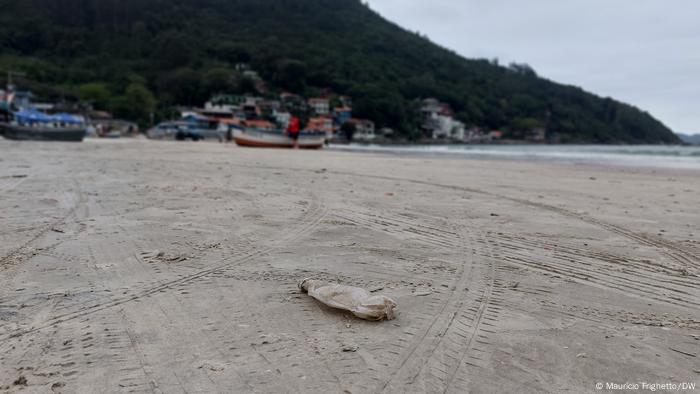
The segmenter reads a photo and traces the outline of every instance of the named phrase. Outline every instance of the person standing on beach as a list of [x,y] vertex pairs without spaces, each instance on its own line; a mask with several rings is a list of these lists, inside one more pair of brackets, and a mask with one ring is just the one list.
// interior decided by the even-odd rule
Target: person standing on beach
[[287,128],[286,132],[293,141],[293,149],[299,149],[299,145],[298,140],[300,132],[300,122],[298,118],[293,116],[290,120]]

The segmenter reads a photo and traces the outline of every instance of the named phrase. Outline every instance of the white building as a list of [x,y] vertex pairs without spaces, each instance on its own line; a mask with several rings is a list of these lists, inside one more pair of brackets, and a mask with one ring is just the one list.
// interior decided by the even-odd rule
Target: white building
[[289,112],[277,110],[274,110],[273,115],[274,119],[275,117],[276,122],[282,126],[282,128],[286,129],[289,124],[290,121],[292,116]]
[[212,116],[232,117],[234,113],[238,111],[240,107],[236,105],[220,103],[215,103],[210,101],[205,103],[204,108],[202,112]]
[[432,98],[428,98],[423,100],[421,111],[423,115],[423,128],[432,139],[445,139],[458,140],[462,141],[466,139],[465,124],[457,120],[452,115],[452,111],[448,104],[443,103],[436,99]]
[[464,123],[461,122],[453,119],[452,126],[451,138],[455,140],[464,141],[467,139],[466,129]]
[[434,114],[429,120],[428,124],[432,132],[432,139],[442,139],[465,140],[466,135],[464,123],[454,119],[452,116],[440,114]]
[[382,128],[378,131],[378,133],[379,135],[385,138],[392,138],[394,135],[394,130],[390,128],[386,127]]
[[312,98],[308,100],[308,105],[312,108],[316,115],[320,115],[322,116],[330,114],[330,103],[328,99],[322,98]]
[[359,141],[373,141],[376,137],[375,128],[375,124],[371,120],[363,119],[353,119],[355,118],[349,120],[349,122],[355,125],[355,132],[352,139]]
[[439,100],[432,98],[428,98],[423,100],[423,104],[421,108],[421,112],[423,113],[424,117],[430,117],[443,112],[445,110],[445,106]]

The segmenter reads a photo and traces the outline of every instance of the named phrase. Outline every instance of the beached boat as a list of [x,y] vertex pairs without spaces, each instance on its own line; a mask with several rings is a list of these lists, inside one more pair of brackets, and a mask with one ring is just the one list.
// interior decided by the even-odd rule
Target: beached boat
[[[232,126],[233,138],[237,145],[241,146],[252,147],[283,148],[293,148],[294,142],[283,130],[275,129],[262,129],[246,127],[238,127]],[[302,131],[299,133],[298,144],[299,148],[306,149],[319,149],[324,146],[326,135],[324,132],[312,131]]]
[[26,140],[51,141],[82,142],[86,133],[86,129],[81,127],[57,127],[31,126],[23,126],[15,124],[4,123],[0,123],[0,130],[3,137],[12,140]]
[[56,141],[79,142],[83,141],[87,131],[83,119],[80,117],[64,113],[52,115],[47,115],[34,109],[24,109],[20,111],[12,113],[13,120],[9,123],[6,122],[0,123],[0,129],[5,139],[18,140]]

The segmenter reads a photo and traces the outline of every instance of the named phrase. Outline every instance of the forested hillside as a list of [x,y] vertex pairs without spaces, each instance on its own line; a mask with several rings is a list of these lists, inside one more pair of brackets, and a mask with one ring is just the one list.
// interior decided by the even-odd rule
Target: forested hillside
[[284,90],[309,95],[328,90],[353,97],[355,114],[374,120],[380,126],[393,127],[405,136],[418,136],[417,98],[435,97],[452,105],[458,118],[470,126],[516,131],[539,126],[558,134],[563,142],[644,143],[677,143],[677,137],[659,121],[630,105],[592,95],[576,87],[565,86],[540,78],[527,65],[498,66],[494,61],[465,59],[383,19],[357,0],[0,0],[0,68],[26,72],[25,83],[46,96],[79,98],[93,102],[96,106],[133,119],[145,119],[153,107],[162,118],[173,105],[201,105],[213,92],[252,93],[256,86],[236,69],[236,64],[248,64],[266,80],[270,93]]

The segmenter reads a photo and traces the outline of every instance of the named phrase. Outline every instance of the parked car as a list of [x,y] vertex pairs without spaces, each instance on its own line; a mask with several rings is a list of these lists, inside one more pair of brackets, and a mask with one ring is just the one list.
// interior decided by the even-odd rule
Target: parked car
[[204,139],[204,137],[199,129],[193,128],[181,128],[183,129],[178,129],[175,135],[175,139],[178,141],[191,140],[196,142],[197,141]]
[[225,130],[218,126],[216,128],[202,127],[195,122],[187,121],[172,121],[161,123],[151,129],[147,133],[148,137],[152,139],[174,139],[179,141],[190,140],[194,141],[207,140],[215,140],[221,142],[225,139]]

